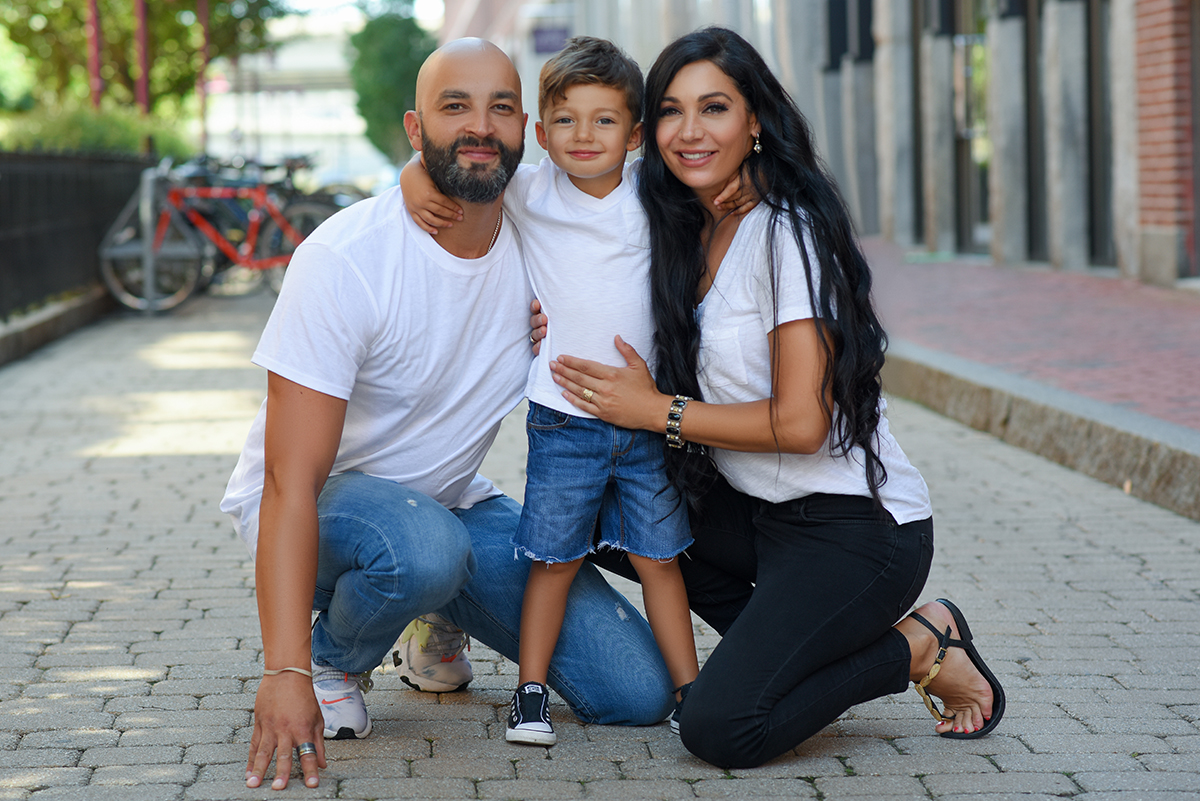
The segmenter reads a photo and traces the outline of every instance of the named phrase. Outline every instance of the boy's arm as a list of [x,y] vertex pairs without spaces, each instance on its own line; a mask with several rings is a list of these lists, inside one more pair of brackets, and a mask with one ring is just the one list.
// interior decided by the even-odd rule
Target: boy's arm
[[454,222],[463,220],[462,210],[459,205],[439,191],[430,177],[423,164],[420,153],[416,153],[401,171],[399,181],[406,208],[419,228],[435,236],[439,229],[452,227]]

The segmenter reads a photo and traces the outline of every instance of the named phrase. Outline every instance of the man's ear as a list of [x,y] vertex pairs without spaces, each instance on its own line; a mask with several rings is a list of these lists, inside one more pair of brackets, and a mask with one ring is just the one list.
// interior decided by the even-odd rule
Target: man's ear
[[403,119],[404,127],[410,143],[414,150],[419,151],[423,150],[423,141],[421,135],[421,130],[420,119],[417,112],[411,110],[406,112]]

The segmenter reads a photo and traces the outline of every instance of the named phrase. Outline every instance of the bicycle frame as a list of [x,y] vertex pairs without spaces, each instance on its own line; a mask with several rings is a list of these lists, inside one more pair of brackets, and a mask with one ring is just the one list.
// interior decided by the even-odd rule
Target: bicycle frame
[[[264,209],[294,245],[298,245],[303,239],[286,219],[280,209],[269,197],[265,186],[249,187],[172,187],[167,192],[167,206],[160,213],[154,241],[154,251],[160,250],[167,232],[172,208],[184,214],[188,221],[228,257],[232,263],[245,268],[260,270],[288,265],[291,255],[286,254],[257,259],[253,255],[264,217]],[[245,239],[238,248],[233,244],[187,201],[192,198],[251,200],[253,205],[249,212],[249,224]]]

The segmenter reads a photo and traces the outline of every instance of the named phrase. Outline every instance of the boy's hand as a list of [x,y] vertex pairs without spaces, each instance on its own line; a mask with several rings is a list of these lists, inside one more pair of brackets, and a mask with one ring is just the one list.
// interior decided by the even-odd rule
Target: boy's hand
[[436,236],[440,228],[452,227],[453,222],[463,220],[461,207],[451,199],[439,192],[428,174],[418,153],[405,165],[400,174],[399,182],[406,207],[417,226],[428,233]]
[[535,356],[540,354],[541,341],[546,336],[547,330],[548,319],[546,315],[542,313],[540,302],[536,297],[531,303],[530,310],[531,314],[530,321],[531,332],[529,337],[532,344],[532,352]]
[[755,208],[761,199],[756,192],[748,171],[748,166],[744,164],[741,170],[734,174],[724,188],[714,199],[714,204],[717,209],[726,210],[737,216],[743,216]]

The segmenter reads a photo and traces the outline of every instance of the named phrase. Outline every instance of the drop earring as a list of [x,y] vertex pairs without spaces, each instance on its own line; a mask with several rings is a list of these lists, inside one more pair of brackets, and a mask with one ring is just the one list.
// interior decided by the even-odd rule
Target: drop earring
[[762,147],[759,139],[759,135],[756,133],[753,147],[753,151],[757,154],[762,154]]

